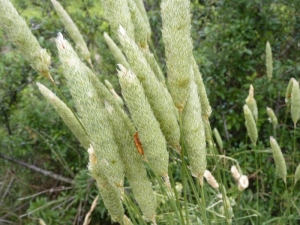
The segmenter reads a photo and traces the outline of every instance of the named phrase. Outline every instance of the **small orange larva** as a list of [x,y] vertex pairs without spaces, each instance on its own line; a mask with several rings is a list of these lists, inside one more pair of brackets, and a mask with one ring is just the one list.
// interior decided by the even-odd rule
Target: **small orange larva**
[[135,132],[134,137],[134,139],[135,145],[138,151],[141,155],[144,155],[144,151],[141,143],[138,136],[138,132]]

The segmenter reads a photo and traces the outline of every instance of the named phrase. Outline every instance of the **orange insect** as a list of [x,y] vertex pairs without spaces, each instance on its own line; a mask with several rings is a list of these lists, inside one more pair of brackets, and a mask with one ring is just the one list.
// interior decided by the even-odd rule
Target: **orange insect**
[[141,143],[138,136],[138,132],[135,132],[134,137],[134,139],[135,145],[138,151],[141,155],[144,155],[144,151]]

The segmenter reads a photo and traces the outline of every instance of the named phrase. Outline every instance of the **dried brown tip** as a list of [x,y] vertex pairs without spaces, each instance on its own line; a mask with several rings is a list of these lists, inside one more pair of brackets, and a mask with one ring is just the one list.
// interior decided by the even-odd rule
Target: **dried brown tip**
[[144,155],[144,151],[141,143],[139,139],[138,132],[135,132],[134,137],[134,142],[137,149],[140,155]]

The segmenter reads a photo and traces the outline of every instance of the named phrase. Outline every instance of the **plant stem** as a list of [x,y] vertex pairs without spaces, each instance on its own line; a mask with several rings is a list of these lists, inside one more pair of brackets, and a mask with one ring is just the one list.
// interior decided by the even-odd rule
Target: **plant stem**
[[271,215],[273,206],[274,204],[274,200],[275,194],[276,190],[275,192],[276,187],[277,179],[275,174],[273,183],[272,187],[272,191],[270,203],[269,207],[269,211],[268,214]]
[[[294,127],[293,138],[293,152],[292,157],[293,161],[292,166],[292,171],[296,170],[295,169],[295,164],[296,148],[296,123]],[[294,178],[293,176],[292,183],[293,184],[294,182]]]
[[273,125],[273,136],[276,140],[277,133],[276,132],[276,125]]
[[[258,169],[259,171],[258,164],[258,156],[256,150],[256,145],[254,146],[255,158],[255,165],[257,173],[256,176],[256,190],[257,198],[256,207],[256,211],[259,212],[259,181],[258,176],[259,176],[258,172],[259,174]],[[258,222],[259,218],[257,215],[256,220],[256,224],[260,224]]]
[[180,141],[182,149],[181,150],[181,157],[182,165],[181,169],[182,177],[182,182],[183,188],[184,200],[185,210],[186,224],[189,224],[189,215],[188,208],[187,191],[187,186],[188,184],[186,178],[186,172],[185,167],[186,169],[185,155],[186,151],[184,141],[184,136],[182,126],[182,113],[179,114],[180,133],[181,134],[180,137],[181,140]]
[[[285,129],[283,129],[283,131],[281,135],[280,144],[281,147],[282,145],[282,143],[285,131],[287,130]],[[286,111],[284,123],[286,125],[288,113],[288,108]]]

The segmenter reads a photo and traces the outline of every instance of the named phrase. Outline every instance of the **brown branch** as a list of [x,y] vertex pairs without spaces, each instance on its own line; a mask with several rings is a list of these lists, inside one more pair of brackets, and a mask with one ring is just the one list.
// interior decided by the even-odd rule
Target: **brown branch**
[[83,225],[89,225],[89,224],[91,220],[91,218],[90,218],[92,213],[95,208],[96,207],[99,196],[98,194],[95,199],[94,199],[89,211],[86,215],[84,221]]
[[2,153],[0,153],[0,157],[11,162],[18,164],[35,171],[44,174],[45,176],[49,176],[57,180],[68,183],[73,184],[74,184],[74,181],[72,179],[62,176],[58,174],[56,174],[50,171],[45,170],[30,164],[24,162],[10,157],[5,155]]
[[13,176],[10,180],[10,181],[7,187],[5,192],[4,193],[2,197],[2,201],[1,199],[0,204],[1,206],[3,202],[7,194],[8,194],[14,180],[14,178]]

